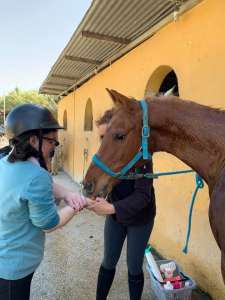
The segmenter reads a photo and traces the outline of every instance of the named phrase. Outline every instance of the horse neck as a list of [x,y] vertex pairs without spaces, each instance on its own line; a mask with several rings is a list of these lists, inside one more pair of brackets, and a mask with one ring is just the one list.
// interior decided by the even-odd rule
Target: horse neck
[[[152,152],[163,151],[167,152],[175,156],[184,162],[196,171],[200,175],[201,175],[208,184],[214,184],[221,170],[221,166],[225,160],[222,149],[225,147],[225,141],[220,139],[216,138],[215,133],[209,125],[211,125],[216,122],[212,117],[212,109],[211,115],[207,117],[209,110],[200,105],[194,103],[171,97],[168,97],[168,101],[164,98],[156,100],[149,101],[149,120],[151,131],[150,147]],[[224,127],[219,126],[221,132]],[[225,127],[225,121],[223,125]]]

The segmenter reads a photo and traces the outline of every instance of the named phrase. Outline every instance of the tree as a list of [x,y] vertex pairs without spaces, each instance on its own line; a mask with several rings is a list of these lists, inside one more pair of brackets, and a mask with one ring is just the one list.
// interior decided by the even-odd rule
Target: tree
[[[37,90],[33,90],[23,91],[17,87],[12,91],[11,91],[5,96],[6,110],[6,114],[13,108],[18,105],[28,103],[39,104],[47,108],[52,112],[55,117],[57,116],[57,108],[56,97],[54,96],[45,95],[39,94]],[[4,100],[3,96],[0,96],[0,124],[4,122],[3,118],[4,118],[3,114],[4,108]]]

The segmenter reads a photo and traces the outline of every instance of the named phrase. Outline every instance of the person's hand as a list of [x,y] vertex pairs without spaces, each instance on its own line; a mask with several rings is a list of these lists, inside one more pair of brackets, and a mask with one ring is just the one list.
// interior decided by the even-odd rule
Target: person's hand
[[65,199],[64,197],[66,203],[76,211],[74,212],[79,212],[81,210],[86,206],[88,205],[88,201],[87,198],[86,198],[80,194],[75,192],[68,192],[67,194],[66,192]]
[[97,200],[94,200],[90,198],[86,198],[87,202],[87,205],[84,207],[88,209],[97,202],[95,201]]
[[96,197],[96,201],[91,201],[95,203],[92,204],[87,206],[86,208],[94,212],[98,215],[108,215],[113,214],[115,213],[115,209],[113,205],[108,202],[103,198]]

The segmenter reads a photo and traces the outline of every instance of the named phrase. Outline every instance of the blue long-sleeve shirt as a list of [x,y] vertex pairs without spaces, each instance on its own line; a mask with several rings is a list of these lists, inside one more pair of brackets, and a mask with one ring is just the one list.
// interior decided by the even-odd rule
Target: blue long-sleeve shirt
[[55,227],[59,222],[59,217],[56,208],[52,190],[52,180],[48,172],[39,166],[29,161],[11,163],[7,161],[8,155],[0,160],[0,278],[14,280],[22,278],[34,272],[42,260],[44,249],[45,233],[42,231]]

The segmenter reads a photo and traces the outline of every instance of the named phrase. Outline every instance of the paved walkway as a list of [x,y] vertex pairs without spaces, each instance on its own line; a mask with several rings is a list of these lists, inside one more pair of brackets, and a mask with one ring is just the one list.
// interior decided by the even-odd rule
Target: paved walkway
[[[103,235],[104,217],[100,217],[88,211],[84,210],[83,212],[74,217],[70,223],[62,229],[47,235],[45,256],[41,265],[35,275],[32,283],[31,300],[95,300],[95,294],[96,280],[99,266],[101,262],[103,247]],[[128,300],[127,270],[126,267],[126,253],[124,249],[119,262],[114,282],[109,296],[109,300]],[[77,189],[77,185],[64,173],[58,174],[53,180],[71,189]],[[145,270],[145,285],[142,300],[153,300],[150,290],[149,276]],[[207,300],[211,299],[199,292],[195,292],[193,299],[198,300]]]

